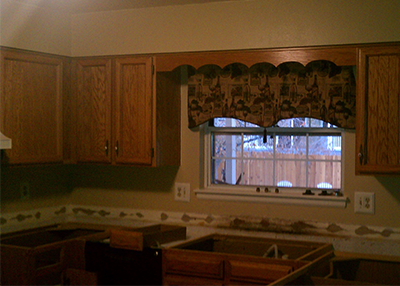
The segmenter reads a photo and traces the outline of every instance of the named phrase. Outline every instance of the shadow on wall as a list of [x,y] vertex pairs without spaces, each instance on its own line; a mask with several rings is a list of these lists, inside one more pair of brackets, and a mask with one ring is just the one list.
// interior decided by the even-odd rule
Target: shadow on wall
[[377,177],[377,179],[385,188],[392,196],[392,197],[396,199],[396,201],[400,203],[400,177],[388,176],[382,177],[384,176],[379,176],[381,177]]
[[76,165],[71,171],[69,175],[69,187],[71,190],[78,187],[109,189],[135,190],[161,192],[169,192],[173,185],[179,168],[178,166],[156,167],[158,168],[142,167],[114,166],[86,165]]
[[68,166],[58,165],[34,166],[8,166],[5,164],[1,164],[1,203],[16,201],[63,195],[67,194],[70,191],[67,184],[68,180]]
[[[108,189],[141,190],[159,192],[168,192],[172,189],[179,167],[175,166],[154,168],[142,167],[112,166],[72,165],[21,166],[9,166],[2,164],[0,169],[1,177],[1,203],[24,201],[25,200],[54,197],[71,193],[74,188],[81,187]],[[25,195],[21,192],[26,191]]]

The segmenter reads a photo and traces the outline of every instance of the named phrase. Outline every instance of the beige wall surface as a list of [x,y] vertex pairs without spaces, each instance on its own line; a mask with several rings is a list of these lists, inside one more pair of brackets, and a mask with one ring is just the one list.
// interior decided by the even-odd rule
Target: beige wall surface
[[[329,1],[295,0],[280,1],[272,0],[258,1],[238,1],[207,4],[132,10],[76,15],[72,16],[72,56],[214,50],[342,44],[373,42],[400,41],[400,1],[342,0]],[[101,171],[96,175],[92,170],[84,170],[77,176],[86,178],[91,177],[90,182],[86,181],[86,187],[76,187],[70,200],[76,204],[89,204],[226,215],[263,216],[273,218],[308,220],[400,227],[400,177],[378,178],[366,176],[355,176],[354,164],[355,134],[347,131],[346,138],[344,189],[350,201],[346,209],[341,209],[233,202],[198,200],[193,191],[200,187],[200,131],[188,129],[186,109],[187,104],[186,91],[184,85],[182,95],[182,163],[177,173],[166,170],[165,174],[158,172],[154,172],[161,183],[154,189],[148,176],[137,175],[142,170],[133,170],[139,178],[119,189],[111,186],[105,188],[98,181],[103,181]],[[376,192],[376,215],[366,215],[354,214],[353,196],[355,191]],[[172,189],[173,181],[190,183],[192,191],[190,203],[175,202]],[[114,171],[119,181],[126,181],[127,177],[122,177]]]
[[[282,47],[396,41],[400,41],[400,1],[352,0],[250,0],[196,5],[192,5],[82,14],[73,15],[71,19],[71,56],[77,56],[215,50]],[[355,176],[354,166],[355,152],[355,137],[353,132],[345,132],[345,159],[344,191],[349,200],[347,208],[343,209],[252,203],[198,200],[193,191],[200,187],[200,131],[187,129],[187,87],[182,85],[182,162],[180,167],[146,168],[100,166],[74,166],[56,173],[66,172],[66,187],[70,194],[69,203],[74,204],[173,211],[225,215],[260,216],[274,218],[396,227],[400,227],[400,177]],[[57,53],[57,45],[51,45],[55,37],[46,20],[31,19],[32,23],[43,26],[29,27],[15,32],[18,36],[10,32],[2,34],[2,45],[63,54],[69,53],[63,43]],[[355,214],[353,200],[355,191],[374,192],[376,197],[376,210],[374,215]],[[174,201],[173,182],[191,183],[191,203]],[[43,43],[31,34],[32,30],[41,31],[41,27],[51,31],[39,33],[44,38]],[[2,203],[2,211],[19,209],[11,201]],[[28,23],[28,19],[3,20],[4,13],[2,11],[2,26],[6,21],[17,24]],[[30,207],[40,206],[40,194]],[[26,170],[20,177],[30,178]],[[33,19],[39,16],[32,14]]]
[[396,41],[400,40],[400,1],[395,0],[256,0],[248,1],[229,1],[198,5],[169,6],[165,7],[73,15],[72,20],[72,56],[118,54],[216,50],[321,45],[371,42]]
[[0,0],[0,45],[10,47],[69,56],[71,53],[70,16],[63,13],[63,11],[52,11],[40,8],[33,5],[22,4],[16,0]]

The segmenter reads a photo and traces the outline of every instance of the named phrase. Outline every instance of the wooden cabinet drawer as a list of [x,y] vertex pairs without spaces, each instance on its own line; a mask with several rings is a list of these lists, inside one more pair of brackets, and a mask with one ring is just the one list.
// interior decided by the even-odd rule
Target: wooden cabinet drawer
[[230,280],[249,281],[255,281],[259,280],[265,282],[271,282],[281,278],[287,275],[293,271],[293,266],[288,265],[268,264],[264,263],[247,261],[229,260],[227,263],[230,270]]
[[201,277],[197,277],[181,275],[173,275],[169,274],[163,277],[163,285],[223,285],[223,281],[222,280],[214,279],[210,279]]
[[186,253],[186,251],[167,249],[163,255],[165,272],[169,274],[179,274],[212,278],[219,279],[223,279],[224,273],[224,263],[223,258],[206,256],[202,253],[193,253],[195,252]]

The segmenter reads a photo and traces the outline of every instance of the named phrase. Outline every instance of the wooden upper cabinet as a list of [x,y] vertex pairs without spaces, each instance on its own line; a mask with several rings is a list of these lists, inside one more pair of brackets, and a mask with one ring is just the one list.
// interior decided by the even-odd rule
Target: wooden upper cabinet
[[1,115],[0,126],[2,133],[12,139],[12,149],[5,151],[7,163],[14,164],[53,163],[63,161],[63,114],[62,110],[63,90],[63,59],[59,57],[41,54],[2,49],[1,54],[1,96],[0,107]]
[[379,46],[360,48],[358,52],[357,97],[357,116],[356,139],[356,174],[400,174],[400,45],[389,45],[387,46]]
[[152,72],[152,57],[131,57],[129,58],[117,58],[115,61],[115,67],[114,122],[114,148],[115,162],[119,164],[130,164],[151,165],[154,152],[153,143],[153,119]]
[[[180,148],[172,147],[170,142],[180,143],[180,113],[180,94],[175,94],[181,78],[173,80],[174,88],[168,82],[169,76],[159,76],[164,91],[156,94],[153,67],[153,58],[149,56],[132,57],[85,58],[77,59],[75,64],[76,106],[76,138],[77,162],[88,163],[122,164],[142,166],[179,165],[180,161],[176,159],[179,155],[171,157],[171,150],[175,154],[180,154]],[[171,128],[156,128],[165,125],[173,126],[174,132],[166,134],[162,130],[171,130]],[[162,155],[160,150],[166,151],[168,155]],[[161,103],[167,103],[161,108],[157,108]],[[161,96],[160,100],[156,100],[157,95]],[[175,93],[168,99],[171,92]],[[168,136],[173,138],[166,140]],[[159,111],[160,115],[155,115]]]
[[111,59],[85,59],[77,60],[75,65],[76,73],[76,117],[75,119],[77,131],[76,143],[77,153],[77,162],[84,162],[111,163],[111,156],[110,147],[112,143],[111,124],[112,124],[111,117],[112,107],[111,96],[112,86]]

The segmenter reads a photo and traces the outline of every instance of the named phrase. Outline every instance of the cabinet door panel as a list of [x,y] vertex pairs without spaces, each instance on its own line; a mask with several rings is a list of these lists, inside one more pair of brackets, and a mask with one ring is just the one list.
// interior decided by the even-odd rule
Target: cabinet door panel
[[271,264],[267,264],[263,262],[240,261],[230,260],[228,264],[230,268],[230,280],[233,281],[260,282],[258,283],[270,283],[286,276],[293,271],[293,266],[287,265]]
[[153,153],[152,138],[153,131],[152,122],[152,59],[149,57],[140,57],[136,58],[122,58],[116,59],[115,109],[115,129],[114,154],[116,163],[129,164],[136,164],[151,165]]
[[356,171],[359,173],[369,173],[373,174],[386,173],[400,173],[400,61],[400,47],[395,46],[384,48],[370,48],[360,49],[359,56],[359,76],[357,102],[357,146]]
[[59,58],[19,52],[7,51],[1,51],[1,58],[1,112],[2,116],[1,125],[1,131],[12,139],[12,149],[6,151],[9,163],[14,164],[63,162],[63,154],[62,102],[63,74],[63,61]]
[[111,59],[98,59],[94,60],[79,60],[76,62],[77,84],[77,120],[77,162],[88,162],[111,163],[111,153],[109,149],[111,142],[111,111],[112,107],[111,102]]
[[224,277],[224,262],[223,257],[216,255],[209,255],[206,253],[183,250],[175,249],[168,249],[163,252],[163,268],[164,274],[189,276],[194,277],[192,276],[211,279],[216,279],[222,281]]

